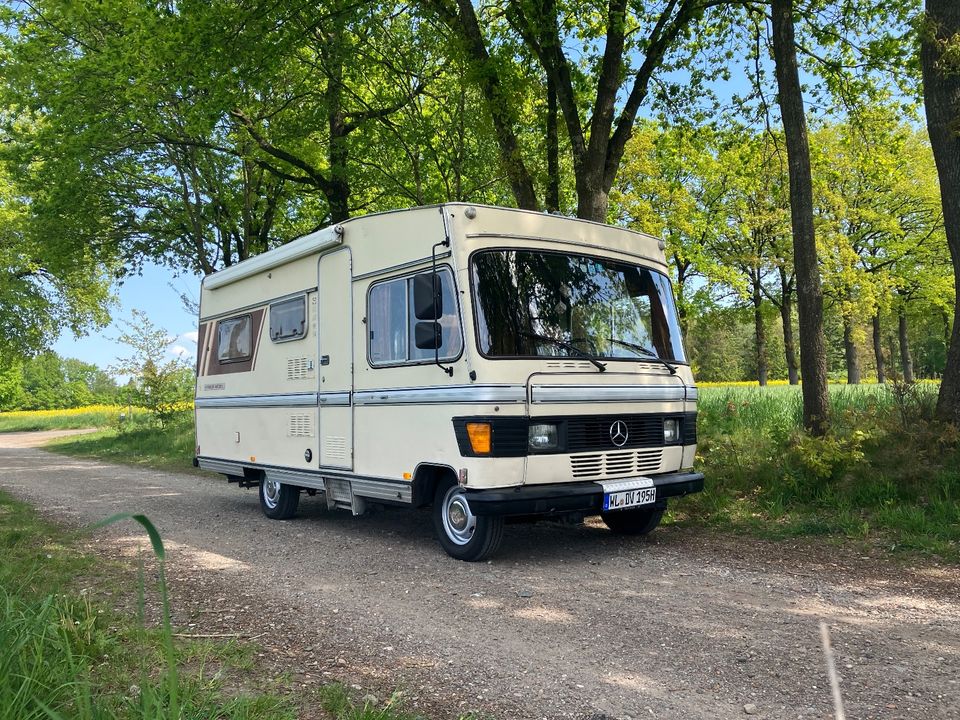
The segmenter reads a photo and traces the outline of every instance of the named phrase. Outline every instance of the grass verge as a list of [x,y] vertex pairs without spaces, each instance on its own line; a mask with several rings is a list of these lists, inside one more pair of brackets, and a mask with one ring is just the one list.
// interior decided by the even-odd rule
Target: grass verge
[[[253,650],[226,643],[173,642],[169,629],[155,629],[115,609],[112,600],[123,603],[122,593],[130,592],[130,568],[102,560],[83,550],[76,537],[40,519],[31,508],[0,493],[0,648],[0,720],[102,719],[187,717],[200,718],[263,718],[267,720],[291,720],[297,716],[292,701],[282,695],[255,692],[232,696],[222,692],[225,678],[238,679],[249,667]],[[217,678],[183,668],[217,665]],[[157,591],[140,583],[140,598]],[[96,593],[81,592],[79,578]],[[136,615],[143,618],[143,600]]]
[[[85,551],[77,536],[40,519],[32,509],[0,492],[0,720],[126,720],[195,719],[294,720],[302,707],[322,707],[330,720],[415,720],[416,716],[405,713],[396,697],[383,703],[369,699],[357,700],[341,685],[325,686],[309,697],[298,696],[273,678],[270,692],[257,687],[254,663],[257,648],[248,643],[175,638],[170,627],[149,628],[143,619],[146,599],[159,591],[143,581],[143,567],[139,573],[138,591],[131,587],[130,576],[134,568],[101,559]],[[119,605],[129,607],[132,593],[137,591],[136,614],[113,609]],[[80,590],[81,584],[95,591]]]
[[45,449],[73,456],[88,457],[114,462],[151,467],[163,470],[182,472],[194,472],[193,463],[195,439],[193,410],[178,411],[172,419],[161,428],[144,414],[127,418],[122,425],[114,424],[105,427],[101,426],[98,431],[80,436],[68,436],[52,440]]
[[735,532],[745,532],[771,538],[826,536],[855,539],[890,550],[908,551],[953,562],[960,559],[960,436],[955,428],[932,421],[936,386],[875,386],[831,386],[832,430],[825,438],[811,438],[800,431],[802,404],[799,388],[707,388],[701,391],[698,424],[698,465],[706,476],[706,490],[675,505],[670,519],[681,524],[704,524]]

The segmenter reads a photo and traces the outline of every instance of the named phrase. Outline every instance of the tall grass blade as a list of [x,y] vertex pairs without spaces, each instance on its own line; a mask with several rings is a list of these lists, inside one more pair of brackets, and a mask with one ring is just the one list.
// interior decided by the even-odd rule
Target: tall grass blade
[[179,704],[179,678],[173,640],[167,585],[165,577],[165,550],[160,534],[149,518],[142,514],[118,513],[88,528],[94,530],[128,519],[134,520],[144,528],[148,535],[155,555],[158,561],[158,584],[161,595],[162,611],[162,635],[167,664],[167,673],[169,700],[169,717],[173,720],[178,720],[181,716]]

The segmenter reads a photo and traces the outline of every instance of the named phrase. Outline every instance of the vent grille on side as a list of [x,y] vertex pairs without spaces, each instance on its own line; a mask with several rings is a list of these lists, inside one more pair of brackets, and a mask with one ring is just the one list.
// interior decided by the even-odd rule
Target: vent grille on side
[[347,445],[345,437],[337,436],[325,436],[323,439],[322,458],[322,462],[327,463],[333,460],[347,460]]
[[635,451],[625,451],[606,453],[596,453],[581,455],[573,455],[570,459],[572,475],[578,478],[602,478],[625,477],[639,474],[656,472],[660,469],[663,451],[658,449]]
[[287,380],[293,380],[303,379],[313,377],[314,371],[314,362],[312,358],[300,357],[302,358],[289,358],[287,362]]
[[314,437],[313,419],[309,414],[294,414],[289,417],[288,437]]

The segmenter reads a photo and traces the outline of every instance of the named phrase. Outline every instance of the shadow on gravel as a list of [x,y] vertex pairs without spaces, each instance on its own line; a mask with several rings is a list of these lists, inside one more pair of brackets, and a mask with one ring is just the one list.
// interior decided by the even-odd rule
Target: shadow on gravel
[[[356,551],[363,553],[380,554],[397,551],[401,545],[405,553],[416,550],[443,555],[434,535],[430,510],[393,507],[376,507],[363,516],[354,517],[346,510],[328,510],[321,496],[302,496],[296,519],[280,523],[262,517],[255,490],[239,494],[237,502],[218,497],[223,512],[237,513],[244,521],[287,532],[294,528],[296,533],[323,541],[333,534],[345,541],[363,543]],[[596,518],[587,518],[585,523],[577,525],[551,521],[507,523],[501,548],[493,558],[494,562],[515,562],[552,564],[558,561],[596,563],[612,556],[656,551],[660,547],[675,547],[683,541],[682,534],[671,527],[660,528],[647,538],[615,536]]]

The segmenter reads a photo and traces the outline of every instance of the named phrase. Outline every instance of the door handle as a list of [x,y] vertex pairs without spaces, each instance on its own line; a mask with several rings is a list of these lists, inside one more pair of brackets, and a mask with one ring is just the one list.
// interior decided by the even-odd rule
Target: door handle
[[328,366],[330,363],[330,356],[328,355],[322,355],[320,359],[320,365],[323,366]]

